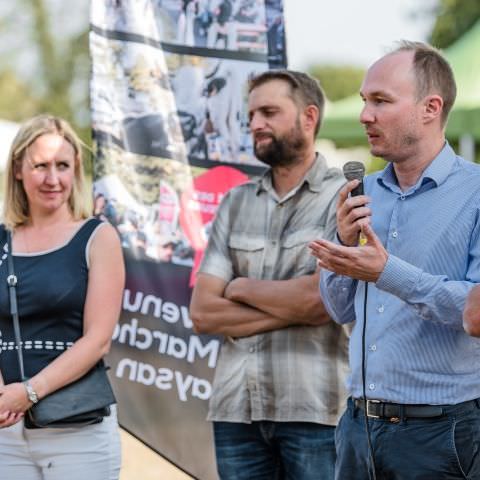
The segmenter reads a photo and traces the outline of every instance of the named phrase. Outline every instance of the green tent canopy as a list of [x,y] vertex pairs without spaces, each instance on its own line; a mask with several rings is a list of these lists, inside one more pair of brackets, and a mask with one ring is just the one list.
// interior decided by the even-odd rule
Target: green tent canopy
[[[457,84],[457,98],[453,109],[450,115],[447,130],[447,139],[456,140],[465,135],[469,135],[477,141],[480,141],[480,61],[478,61],[478,55],[480,51],[480,21],[479,21],[456,42],[445,50],[444,54],[451,65],[454,72]],[[363,128],[359,122],[359,115],[362,108],[362,102],[358,94],[328,105],[324,123],[320,133],[320,137],[338,141],[366,141]]]

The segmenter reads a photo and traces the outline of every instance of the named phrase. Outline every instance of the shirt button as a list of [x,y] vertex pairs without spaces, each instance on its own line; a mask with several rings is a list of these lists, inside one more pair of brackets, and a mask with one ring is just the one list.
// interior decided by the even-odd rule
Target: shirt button
[[376,345],[374,344],[370,346],[370,350],[372,351],[376,351],[377,349]]
[[256,352],[255,351],[255,346],[254,348],[253,346],[249,348],[249,352],[252,353]]
[[271,241],[272,245],[274,245],[274,247],[277,243],[277,241],[273,240],[272,239],[272,243]]
[[392,237],[395,238],[399,237],[398,236],[398,232],[397,231],[393,231],[392,233]]
[[377,310],[379,313],[383,313],[385,308],[384,305],[380,305],[377,309]]
[[373,383],[369,384],[369,388],[370,390],[374,390],[375,389],[375,385],[376,384]]
[[401,195],[400,198],[400,200],[403,200],[401,201],[405,200],[406,197],[403,195]]

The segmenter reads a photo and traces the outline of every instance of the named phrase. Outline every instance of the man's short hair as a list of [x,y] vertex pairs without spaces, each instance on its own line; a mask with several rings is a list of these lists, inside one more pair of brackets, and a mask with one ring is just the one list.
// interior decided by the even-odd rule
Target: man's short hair
[[249,94],[256,88],[272,80],[282,80],[289,84],[291,91],[291,96],[293,100],[303,108],[312,105],[316,106],[319,110],[319,114],[317,122],[315,126],[315,136],[318,134],[324,114],[325,96],[321,87],[318,81],[312,77],[304,73],[291,70],[268,70],[250,79],[248,90]]
[[426,96],[432,94],[437,94],[441,96],[444,101],[441,119],[442,126],[445,126],[450,111],[455,101],[457,91],[456,84],[453,72],[448,62],[437,49],[427,44],[420,42],[406,41],[404,40],[399,42],[398,46],[392,53],[406,51],[410,51],[414,53],[413,62],[413,66],[416,82],[416,88],[417,100],[420,100]]

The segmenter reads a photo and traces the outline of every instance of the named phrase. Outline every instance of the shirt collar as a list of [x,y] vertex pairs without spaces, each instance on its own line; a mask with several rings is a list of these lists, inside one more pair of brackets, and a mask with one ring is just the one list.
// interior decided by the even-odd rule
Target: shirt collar
[[[415,185],[411,190],[415,191],[421,186],[431,182],[437,187],[445,181],[449,175],[455,163],[456,155],[447,141],[444,146],[437,156],[433,160],[424,171]],[[377,181],[382,187],[398,190],[398,182],[393,168],[393,164],[389,163],[377,179]]]
[[[328,169],[325,158],[321,154],[317,152],[313,163],[302,180],[292,191],[296,191],[301,188],[306,183],[308,187],[312,192],[320,192],[322,187],[322,183]],[[271,169],[269,169],[258,179],[257,188],[257,196],[261,191],[274,192],[272,181]]]

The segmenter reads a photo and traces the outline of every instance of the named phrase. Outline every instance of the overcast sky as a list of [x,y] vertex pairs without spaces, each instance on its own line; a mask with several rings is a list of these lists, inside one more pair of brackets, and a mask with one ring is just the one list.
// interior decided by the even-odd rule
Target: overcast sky
[[432,18],[426,15],[418,15],[419,8],[426,8],[436,4],[437,0],[342,0],[284,0],[289,67],[299,69],[306,69],[310,64],[319,63],[352,64],[367,66],[382,55],[396,40],[403,39],[425,41],[433,22]]

